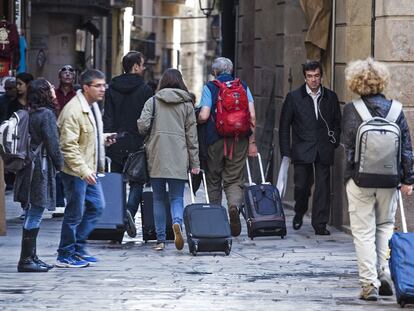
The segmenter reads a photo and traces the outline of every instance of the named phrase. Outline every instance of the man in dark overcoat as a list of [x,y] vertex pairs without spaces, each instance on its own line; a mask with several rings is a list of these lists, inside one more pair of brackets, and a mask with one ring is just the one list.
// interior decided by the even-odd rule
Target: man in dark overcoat
[[339,146],[341,114],[337,96],[334,92],[321,85],[323,73],[321,63],[314,61],[303,63],[303,71],[305,82],[301,87],[287,94],[283,106],[280,118],[279,135],[279,140],[281,156],[290,158],[294,166],[294,185],[295,215],[293,219],[293,228],[298,231],[301,227],[304,215],[308,208],[308,201],[311,194],[311,187],[315,182],[315,187],[313,195],[312,220],[312,225],[317,235],[330,235],[326,227],[329,220],[330,210],[330,169],[334,161],[334,149]]

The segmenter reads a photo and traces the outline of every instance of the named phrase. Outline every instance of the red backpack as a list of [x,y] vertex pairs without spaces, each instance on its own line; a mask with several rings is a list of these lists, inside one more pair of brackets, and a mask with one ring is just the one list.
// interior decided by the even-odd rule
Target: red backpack
[[219,135],[224,137],[224,156],[228,155],[227,154],[226,137],[235,137],[229,155],[230,159],[232,158],[234,142],[237,142],[238,137],[248,135],[251,127],[249,106],[247,94],[239,78],[235,80],[221,83],[223,82],[216,80],[212,81],[219,89],[216,105],[216,118],[215,122],[217,131]]

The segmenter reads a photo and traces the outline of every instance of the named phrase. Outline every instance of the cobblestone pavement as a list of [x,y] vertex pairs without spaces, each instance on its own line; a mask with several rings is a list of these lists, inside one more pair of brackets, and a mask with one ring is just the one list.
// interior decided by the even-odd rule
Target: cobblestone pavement
[[[299,231],[290,230],[293,211],[287,209],[288,233],[286,239],[267,237],[248,240],[245,225],[241,236],[234,239],[230,257],[220,253],[191,256],[186,246],[183,251],[176,251],[173,244],[168,244],[165,251],[159,252],[152,250],[153,243],[143,244],[140,235],[135,239],[125,238],[122,245],[103,241],[91,241],[89,250],[102,260],[94,266],[81,269],[53,269],[47,273],[16,273],[16,267],[20,251],[21,223],[17,218],[20,211],[18,205],[11,202],[11,194],[7,194],[8,237],[0,237],[0,310],[200,310],[350,310],[400,310],[393,297],[383,297],[376,303],[358,300],[359,288],[354,247],[350,236],[331,228],[332,236],[316,238],[311,227],[309,218],[305,218],[303,228]],[[55,261],[60,231],[61,218],[45,218],[42,223],[38,243],[38,255],[48,263]]]

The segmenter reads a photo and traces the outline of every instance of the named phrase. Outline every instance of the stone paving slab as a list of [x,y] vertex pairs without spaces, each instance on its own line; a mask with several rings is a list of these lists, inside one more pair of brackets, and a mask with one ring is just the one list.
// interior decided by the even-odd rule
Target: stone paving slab
[[[91,240],[90,251],[102,260],[96,265],[81,269],[53,269],[47,273],[16,273],[16,267],[20,251],[21,221],[16,219],[19,213],[19,206],[8,197],[7,201],[8,215],[8,236],[0,238],[0,310],[146,310],[227,310],[231,311],[248,310],[339,310],[400,310],[393,297],[383,297],[376,303],[358,300],[359,289],[356,261],[352,240],[349,235],[332,229],[332,236],[316,238],[311,227],[309,218],[305,219],[303,227],[299,232],[291,230],[292,210],[286,210],[288,220],[288,234],[286,238],[269,237],[248,239],[244,223],[242,235],[234,239],[232,252],[229,257],[221,253],[190,255],[186,246],[183,251],[177,251],[170,242],[164,252],[152,251],[153,242],[143,243],[141,235],[134,239],[126,237],[122,244]],[[55,261],[60,232],[61,218],[43,220],[39,236],[38,252],[42,259],[51,264]],[[408,310],[414,310],[414,306],[406,306]],[[140,228],[139,218],[136,225]]]

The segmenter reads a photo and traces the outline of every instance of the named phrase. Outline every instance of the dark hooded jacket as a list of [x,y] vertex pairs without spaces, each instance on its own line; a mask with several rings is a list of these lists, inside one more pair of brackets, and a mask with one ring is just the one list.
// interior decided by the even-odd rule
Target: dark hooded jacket
[[128,154],[137,151],[143,144],[143,137],[138,133],[137,122],[140,116],[145,103],[153,94],[152,89],[146,85],[141,75],[128,73],[113,78],[106,93],[103,121],[104,125],[104,133],[115,132],[121,134],[116,143],[110,146],[107,151],[108,156],[117,163],[122,164]]
[[[355,150],[356,136],[358,128],[362,122],[362,120],[352,103],[348,103],[344,108],[343,113],[343,140],[345,148],[346,159],[345,182],[354,176],[355,168],[355,164],[354,160],[355,154]],[[405,116],[402,111],[396,122],[400,128],[401,132],[401,182],[405,184],[414,184],[413,159],[412,161],[413,155],[409,128]],[[372,116],[376,116],[385,118],[391,107],[391,100],[386,99],[384,95],[380,94],[374,94],[376,95],[363,96],[362,98]]]

